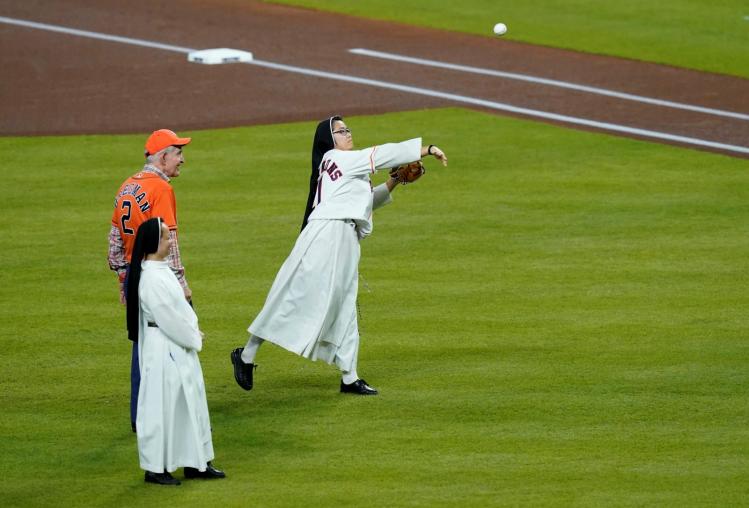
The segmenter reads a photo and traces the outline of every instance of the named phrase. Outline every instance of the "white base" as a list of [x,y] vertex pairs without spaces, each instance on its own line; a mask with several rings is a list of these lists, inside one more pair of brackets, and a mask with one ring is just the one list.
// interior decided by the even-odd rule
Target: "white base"
[[192,52],[188,54],[188,61],[196,63],[212,65],[217,64],[248,62],[253,61],[253,56],[251,52],[227,48],[216,48],[214,49],[208,49]]

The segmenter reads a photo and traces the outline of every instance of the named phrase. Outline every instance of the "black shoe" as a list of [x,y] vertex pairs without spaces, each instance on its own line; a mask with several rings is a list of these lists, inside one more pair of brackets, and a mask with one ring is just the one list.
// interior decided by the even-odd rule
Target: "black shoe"
[[157,473],[146,471],[145,474],[145,482],[150,483],[154,483],[162,485],[179,485],[182,483],[167,472]]
[[231,359],[234,369],[234,377],[239,386],[248,391],[253,388],[253,371],[256,367],[256,364],[252,363],[247,364],[242,361],[241,356],[244,348],[237,348],[231,352]]
[[197,469],[189,467],[184,467],[184,474],[186,479],[198,478],[209,479],[214,479],[225,478],[225,474],[223,471],[216,469],[209,461],[207,464],[206,470],[202,472]]
[[350,393],[360,395],[377,395],[378,391],[374,388],[367,384],[367,382],[362,379],[358,379],[353,383],[349,384],[345,384],[341,380],[340,393]]

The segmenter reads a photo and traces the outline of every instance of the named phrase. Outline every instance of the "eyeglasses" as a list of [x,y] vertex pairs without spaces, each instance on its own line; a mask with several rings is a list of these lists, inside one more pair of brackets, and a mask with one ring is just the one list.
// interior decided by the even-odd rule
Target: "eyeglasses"
[[343,128],[345,129],[340,129],[332,132],[335,134],[346,135],[351,135],[352,133],[352,131],[348,128]]

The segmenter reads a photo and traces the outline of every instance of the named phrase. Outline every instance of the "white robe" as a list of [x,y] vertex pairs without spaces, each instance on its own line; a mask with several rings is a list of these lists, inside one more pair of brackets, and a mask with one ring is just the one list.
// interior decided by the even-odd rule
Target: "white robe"
[[[166,261],[144,261],[139,287],[140,307],[139,338],[138,342],[141,377],[137,416],[137,435],[141,469],[153,472],[174,471],[180,467],[190,467],[205,471],[207,463],[214,458],[209,417],[202,371],[197,353],[202,349],[202,338],[199,331],[197,316],[185,299],[183,290]],[[148,327],[149,322],[156,323],[159,327]]]
[[411,162],[420,158],[421,139],[417,138],[405,142],[378,146],[356,151],[330,150],[323,157],[314,208],[291,253],[278,272],[262,310],[248,329],[250,333],[311,360],[319,359],[338,366],[342,371],[351,371],[355,367],[358,354],[359,340],[356,306],[360,252],[359,240],[372,232],[372,210],[390,202],[391,198],[384,183],[372,190],[370,175],[379,169]]

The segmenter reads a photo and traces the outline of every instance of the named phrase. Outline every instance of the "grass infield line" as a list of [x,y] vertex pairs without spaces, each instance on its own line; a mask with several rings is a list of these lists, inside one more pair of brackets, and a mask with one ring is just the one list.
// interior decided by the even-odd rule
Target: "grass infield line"
[[[318,70],[259,60],[241,63],[328,79],[349,82],[442,99],[526,116],[575,125],[655,139],[745,154],[749,154],[749,147],[734,145],[684,136],[575,117],[515,106],[508,104],[434,90]],[[80,36],[183,53],[189,53],[195,49],[163,44],[156,42],[117,36],[4,17],[0,17],[0,22]]]

